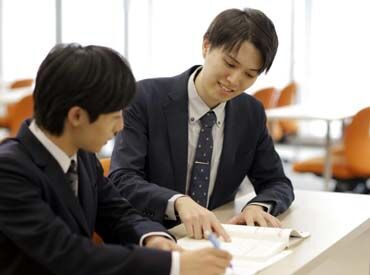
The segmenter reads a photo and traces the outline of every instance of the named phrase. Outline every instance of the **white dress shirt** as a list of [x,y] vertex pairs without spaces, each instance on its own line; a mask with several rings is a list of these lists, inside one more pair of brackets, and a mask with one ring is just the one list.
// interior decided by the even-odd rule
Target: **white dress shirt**
[[[194,160],[199,133],[201,128],[200,118],[212,109],[215,113],[216,117],[216,122],[212,129],[213,144],[213,150],[210,169],[210,176],[207,203],[207,207],[211,195],[213,191],[217,175],[218,168],[223,146],[224,134],[224,130],[225,110],[226,102],[222,103],[211,109],[208,106],[199,95],[195,86],[195,78],[202,68],[200,67],[194,71],[189,78],[188,83],[188,111],[189,115],[188,126],[188,153],[187,166],[186,189],[186,194],[188,193],[190,181],[191,172]],[[177,194],[170,198],[167,205],[165,214],[167,219],[172,220],[176,220],[174,204],[177,198],[184,196],[183,194]],[[260,205],[266,208],[268,213],[272,205],[264,203],[252,203],[250,204]]]

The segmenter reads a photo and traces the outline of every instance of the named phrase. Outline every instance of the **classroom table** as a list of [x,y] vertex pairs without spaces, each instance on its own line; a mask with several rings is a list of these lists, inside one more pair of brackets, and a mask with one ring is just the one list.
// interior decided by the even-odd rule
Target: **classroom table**
[[325,148],[324,177],[325,190],[328,191],[329,189],[329,184],[332,174],[332,164],[330,148],[331,148],[331,123],[334,121],[343,120],[350,118],[356,114],[356,112],[360,110],[360,108],[353,106],[349,106],[345,108],[336,108],[334,103],[333,106],[329,106],[321,107],[317,106],[299,105],[291,105],[282,107],[274,108],[266,110],[266,115],[268,120],[272,121],[273,120],[289,119],[298,120],[318,120],[326,122]]
[[[296,229],[309,232],[311,236],[293,247],[289,255],[258,273],[262,275],[289,274],[308,274],[312,275],[327,274],[351,274],[362,275],[369,274],[370,256],[370,195],[365,195],[297,190],[295,200],[290,208],[283,214],[278,217],[282,222],[283,227]],[[234,214],[238,213],[248,200],[253,197],[254,193],[249,193],[238,198],[233,202],[227,204],[213,211],[221,222],[227,222]],[[178,238],[185,236],[185,230],[183,224],[169,230]]]

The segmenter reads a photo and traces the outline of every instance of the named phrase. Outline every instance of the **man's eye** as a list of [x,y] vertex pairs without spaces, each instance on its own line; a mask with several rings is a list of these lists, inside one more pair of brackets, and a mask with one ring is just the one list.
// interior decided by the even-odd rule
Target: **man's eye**
[[235,67],[235,65],[225,60],[224,61],[225,63],[228,67],[233,68]]

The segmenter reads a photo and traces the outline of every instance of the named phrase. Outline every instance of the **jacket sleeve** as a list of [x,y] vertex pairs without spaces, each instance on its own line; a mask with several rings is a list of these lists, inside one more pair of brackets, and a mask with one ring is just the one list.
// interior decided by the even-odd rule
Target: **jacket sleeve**
[[[39,183],[41,179],[19,169],[20,163],[12,159],[6,159],[2,158],[0,170],[0,227],[1,233],[23,252],[27,256],[47,269],[53,274],[79,274],[83,275],[100,274],[120,275],[125,274],[169,274],[171,263],[171,256],[169,252],[153,250],[132,245],[125,246],[105,244],[98,246],[94,245],[89,238],[73,233],[62,219],[56,215],[43,198],[43,191]],[[119,213],[131,216],[135,225],[141,222],[127,206]],[[129,219],[118,224],[130,223]],[[131,235],[128,231],[128,237],[135,239]],[[122,233],[122,229],[115,231]]]
[[278,154],[275,150],[272,139],[268,132],[266,125],[266,116],[263,108],[259,106],[258,114],[259,122],[259,134],[255,153],[252,166],[248,174],[257,196],[247,203],[255,202],[270,203],[272,206],[270,213],[275,216],[284,212],[291,204],[294,199],[293,187],[290,180],[286,176],[284,172],[281,160]]
[[175,237],[170,234],[161,224],[143,216],[124,198],[120,194],[117,188],[112,184],[110,180],[104,177],[102,168],[98,160],[96,160],[98,167],[98,174],[99,178],[98,183],[98,204],[96,228],[97,232],[102,236],[104,240],[110,243],[119,243],[125,245],[133,243],[137,244],[143,235],[153,232],[161,232],[166,234],[175,240]]
[[148,163],[147,159],[148,151],[148,119],[147,104],[152,104],[144,92],[144,87],[139,85],[138,92],[134,101],[124,113],[125,128],[117,135],[111,161],[111,168],[109,176],[123,197],[127,198],[131,204],[145,215],[153,220],[163,223],[168,200],[179,192],[158,185],[147,180],[149,175],[146,175],[147,167]]

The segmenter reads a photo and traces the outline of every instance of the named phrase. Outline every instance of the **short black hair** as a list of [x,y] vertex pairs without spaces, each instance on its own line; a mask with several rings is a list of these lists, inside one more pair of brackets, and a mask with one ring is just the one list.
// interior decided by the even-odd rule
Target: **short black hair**
[[216,48],[220,47],[227,51],[239,51],[241,44],[246,41],[252,43],[261,53],[263,60],[263,66],[260,68],[259,73],[269,70],[272,64],[276,54],[278,46],[278,39],[273,22],[262,12],[258,10],[250,8],[246,8],[242,10],[236,9],[229,9],[224,11],[217,15],[208,28],[203,38],[206,39],[210,42],[211,48]]
[[74,106],[78,106],[84,109],[89,115],[90,122],[94,122],[99,115],[122,110],[127,106],[135,94],[136,88],[135,79],[127,61],[117,52],[112,49],[105,47],[92,45],[84,47],[76,43],[69,44],[58,44],[50,51],[40,66],[36,78],[35,88],[33,93],[34,103],[34,117],[38,126],[55,135],[62,135],[64,128],[64,123],[69,110]]

